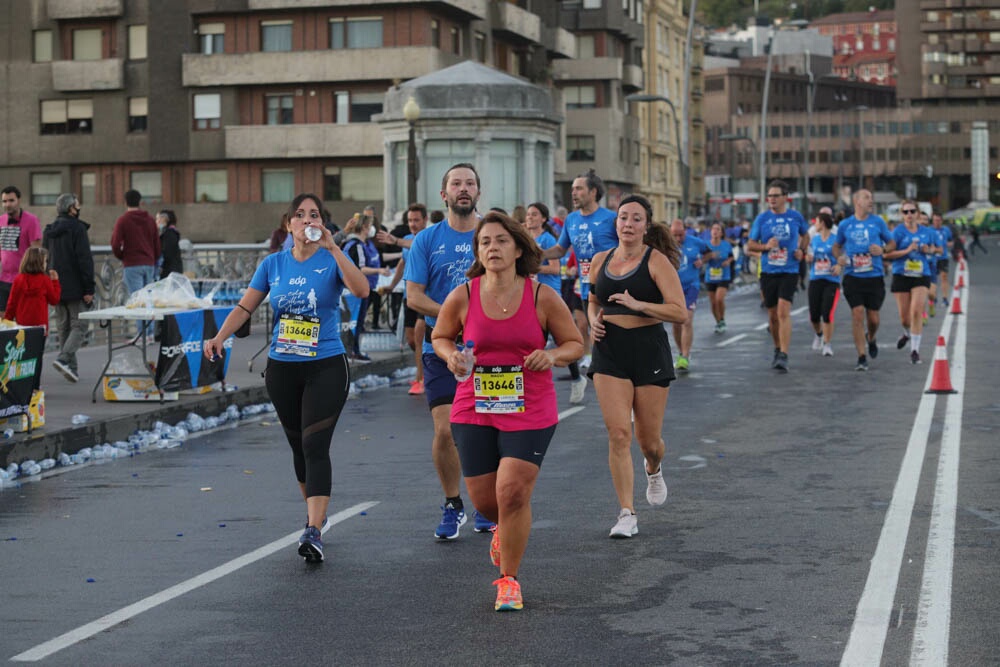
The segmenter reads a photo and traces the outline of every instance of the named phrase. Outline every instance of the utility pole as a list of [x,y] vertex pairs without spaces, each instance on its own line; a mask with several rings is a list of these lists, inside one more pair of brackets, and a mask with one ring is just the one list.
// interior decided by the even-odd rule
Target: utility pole
[[767,115],[773,52],[773,45],[776,40],[776,35],[772,24],[767,42],[767,58],[761,110],[761,119],[759,143],[759,187],[758,212],[764,210],[766,171]]
[[677,148],[684,154],[682,162],[686,167],[681,175],[684,180],[682,184],[685,217],[689,215],[690,167],[690,97],[691,57],[693,33],[697,0],[691,0],[689,11],[689,18],[685,45],[682,110],[683,122],[683,134],[681,138],[682,145]]

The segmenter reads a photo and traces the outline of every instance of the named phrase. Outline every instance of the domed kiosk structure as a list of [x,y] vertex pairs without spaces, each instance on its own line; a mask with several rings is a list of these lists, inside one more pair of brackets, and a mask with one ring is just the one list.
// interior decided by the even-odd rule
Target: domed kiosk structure
[[386,219],[407,207],[409,179],[408,158],[410,130],[415,141],[417,171],[416,200],[425,203],[430,209],[441,208],[441,181],[447,169],[455,163],[470,162],[477,168],[482,184],[479,211],[498,206],[510,210],[515,206],[536,201],[553,202],[555,152],[563,118],[557,113],[549,90],[473,61],[467,61],[412,80],[390,89],[386,94],[383,113],[372,119],[383,127],[384,147]]

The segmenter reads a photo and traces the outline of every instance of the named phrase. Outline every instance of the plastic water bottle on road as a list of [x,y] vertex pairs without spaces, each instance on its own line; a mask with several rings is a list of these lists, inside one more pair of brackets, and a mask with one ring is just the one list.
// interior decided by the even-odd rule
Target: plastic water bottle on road
[[470,378],[473,370],[474,360],[474,342],[470,340],[466,340],[461,351],[464,358],[465,371],[461,375],[456,373],[455,377],[458,382],[464,382]]

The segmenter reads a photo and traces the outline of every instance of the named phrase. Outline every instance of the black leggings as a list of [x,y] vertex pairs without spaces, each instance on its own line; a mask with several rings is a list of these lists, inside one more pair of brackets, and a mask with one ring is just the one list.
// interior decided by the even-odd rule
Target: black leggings
[[265,372],[265,385],[292,450],[295,474],[298,481],[305,484],[306,497],[329,496],[332,486],[330,449],[333,432],[348,395],[350,379],[346,354],[338,355],[313,361],[289,362],[269,359]]

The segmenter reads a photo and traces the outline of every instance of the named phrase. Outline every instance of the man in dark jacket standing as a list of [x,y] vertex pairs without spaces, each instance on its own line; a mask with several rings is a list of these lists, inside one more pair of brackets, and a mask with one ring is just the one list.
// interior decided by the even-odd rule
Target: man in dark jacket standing
[[75,194],[61,194],[56,201],[57,219],[44,229],[42,242],[49,254],[51,268],[58,272],[62,289],[60,302],[55,308],[55,325],[51,328],[59,333],[59,353],[52,366],[71,382],[79,380],[76,353],[83,343],[89,324],[79,318],[81,310],[92,308],[95,287],[94,266],[87,232],[89,225],[79,219],[80,203]]

